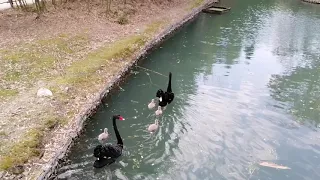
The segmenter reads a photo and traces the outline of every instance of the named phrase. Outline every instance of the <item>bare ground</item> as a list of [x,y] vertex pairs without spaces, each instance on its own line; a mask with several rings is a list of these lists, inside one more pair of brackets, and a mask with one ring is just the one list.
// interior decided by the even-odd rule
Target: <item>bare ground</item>
[[[172,1],[147,2],[112,6],[112,13],[106,15],[99,1],[93,1],[89,9],[85,3],[79,2],[69,3],[55,9],[49,6],[48,11],[38,20],[35,14],[9,10],[0,12],[0,136],[0,170],[7,170],[1,174],[7,178],[13,178],[9,174],[17,170],[18,165],[24,165],[24,172],[21,176],[30,178],[38,176],[38,171],[46,167],[41,166],[52,158],[55,151],[63,146],[59,142],[64,139],[63,135],[65,131],[74,125],[73,119],[97,92],[102,89],[104,85],[110,83],[110,79],[126,64],[130,61],[130,57],[133,53],[141,48],[148,39],[153,37],[159,31],[178,21],[193,8],[201,4],[202,0],[170,0]],[[36,96],[37,90],[41,87],[49,88],[53,93],[53,97],[41,98]],[[116,22],[125,13],[129,23],[121,26]],[[17,156],[22,149],[26,152]]]

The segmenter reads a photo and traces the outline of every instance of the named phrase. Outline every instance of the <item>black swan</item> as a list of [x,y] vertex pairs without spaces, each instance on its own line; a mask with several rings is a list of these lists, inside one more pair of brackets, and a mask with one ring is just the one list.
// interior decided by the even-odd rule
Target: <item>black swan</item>
[[119,133],[118,128],[117,130],[116,120],[124,120],[124,118],[122,116],[118,115],[114,115],[113,118],[113,126],[116,136],[117,140],[117,144],[115,145],[108,144],[106,145],[97,145],[94,149],[94,157],[98,158],[94,162],[93,166],[96,168],[100,168],[106,165],[109,165],[115,162],[117,158],[121,156],[123,147],[123,142]]
[[168,84],[167,91],[165,92],[161,89],[158,90],[156,94],[156,97],[160,98],[159,99],[159,106],[164,107],[168,104],[169,104],[173,101],[174,97],[174,93],[172,91],[171,84],[172,74],[170,71],[169,76],[169,80]]

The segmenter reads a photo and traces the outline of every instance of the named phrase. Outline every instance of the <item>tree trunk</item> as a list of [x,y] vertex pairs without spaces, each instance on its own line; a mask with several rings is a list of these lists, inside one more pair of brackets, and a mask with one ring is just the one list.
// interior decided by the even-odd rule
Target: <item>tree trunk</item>
[[90,0],[86,0],[87,4],[87,10],[89,14],[90,11]]
[[111,3],[112,1],[110,0],[106,0],[107,5],[106,6],[106,14],[108,14],[110,12],[111,8]]
[[54,7],[55,9],[56,7],[56,0],[52,0],[52,4]]
[[8,0],[8,1],[10,4],[11,8],[14,8],[13,1],[14,0]]
[[46,7],[46,3],[45,0],[41,0],[41,12],[47,11]]

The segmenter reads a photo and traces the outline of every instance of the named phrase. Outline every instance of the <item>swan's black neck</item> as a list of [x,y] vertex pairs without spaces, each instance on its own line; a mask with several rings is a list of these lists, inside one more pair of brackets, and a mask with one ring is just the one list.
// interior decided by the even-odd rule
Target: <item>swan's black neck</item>
[[116,119],[118,118],[114,117],[113,118],[113,126],[116,136],[117,140],[117,144],[123,146],[123,142],[118,130],[116,123]]
[[167,92],[172,92],[171,83],[172,74],[170,71],[169,76],[169,80],[167,90]]

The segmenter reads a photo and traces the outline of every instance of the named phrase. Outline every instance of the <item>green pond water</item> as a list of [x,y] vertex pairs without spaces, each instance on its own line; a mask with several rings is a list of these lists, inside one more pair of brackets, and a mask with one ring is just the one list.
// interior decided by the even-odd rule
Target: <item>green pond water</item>
[[[165,75],[171,71],[173,75],[173,90],[176,98],[167,108],[159,119],[161,127],[153,137],[145,130],[155,119],[155,110],[150,110],[146,107],[159,88],[166,89],[168,78],[140,68],[133,69],[130,77],[118,92],[114,93],[88,122],[84,133],[72,148],[67,161],[58,171],[56,179],[77,179],[81,180],[92,179],[123,179],[134,180],[141,179],[188,180],[194,179],[205,180],[234,179],[315,180],[320,180],[320,135],[318,126],[320,119],[320,6],[303,3],[299,0],[250,0],[234,1],[222,1],[233,9],[224,15],[202,14],[194,21],[186,26],[146,58],[141,66]],[[99,144],[97,137],[106,126],[111,134],[110,142],[116,141],[111,118],[115,114],[121,114],[126,120],[116,122],[125,145],[123,155],[113,165],[99,169],[93,169],[93,148]],[[260,166],[259,163],[263,161],[277,163],[292,169],[282,170]]]

